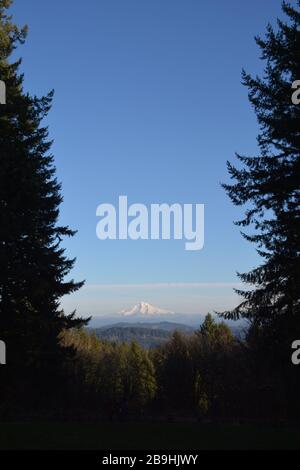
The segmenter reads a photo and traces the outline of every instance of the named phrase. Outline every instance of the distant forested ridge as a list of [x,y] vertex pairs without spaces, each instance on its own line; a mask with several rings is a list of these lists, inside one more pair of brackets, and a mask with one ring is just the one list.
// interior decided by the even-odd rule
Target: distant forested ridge
[[158,323],[139,323],[133,324],[125,323],[121,323],[105,327],[97,328],[90,331],[95,331],[98,338],[108,340],[114,342],[128,342],[135,341],[145,348],[153,348],[167,341],[171,337],[173,332],[176,330],[183,333],[190,334],[195,330],[193,328],[186,325],[169,322],[162,322]]
[[[166,322],[152,323],[143,322],[131,323],[123,322],[101,327],[102,328],[88,328],[88,331],[94,332],[98,338],[114,342],[128,342],[135,341],[145,348],[150,349],[154,348],[168,341],[176,331],[189,336],[193,334],[196,328],[184,324],[165,321]],[[241,338],[245,337],[246,325],[231,325],[230,329],[235,337]]]

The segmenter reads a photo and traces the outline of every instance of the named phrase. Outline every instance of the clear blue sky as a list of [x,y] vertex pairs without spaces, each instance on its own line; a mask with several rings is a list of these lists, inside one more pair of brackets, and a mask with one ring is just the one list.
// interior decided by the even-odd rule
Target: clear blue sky
[[[78,230],[76,237],[66,243],[69,255],[78,257],[72,276],[79,280],[86,279],[86,287],[78,293],[64,300],[66,310],[76,307],[81,314],[112,313],[142,300],[179,312],[195,313],[235,306],[238,301],[231,286],[238,281],[234,272],[247,270],[259,262],[254,247],[243,240],[232,221],[241,215],[241,209],[234,208],[219,183],[227,180],[226,159],[234,160],[234,151],[246,154],[256,154],[257,123],[247,99],[247,91],[241,84],[241,67],[256,74],[262,66],[254,39],[255,34],[264,34],[266,25],[280,15],[280,0],[250,1],[222,0],[69,0],[15,0],[13,11],[16,23],[29,25],[29,34],[26,44],[17,51],[23,58],[26,90],[39,95],[55,88],[54,106],[48,118],[59,179],[62,183],[64,200],[60,220]],[[205,203],[205,248],[198,252],[186,252],[182,241],[101,241],[96,238],[96,207],[103,202],[117,203],[118,195],[127,194],[130,203]]]

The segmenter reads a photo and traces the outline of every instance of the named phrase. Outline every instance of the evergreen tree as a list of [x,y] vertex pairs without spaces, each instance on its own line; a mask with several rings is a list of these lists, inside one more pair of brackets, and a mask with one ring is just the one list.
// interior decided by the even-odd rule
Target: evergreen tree
[[262,258],[261,265],[247,273],[239,274],[242,281],[254,287],[247,290],[237,290],[243,299],[242,303],[232,311],[221,314],[226,318],[237,319],[241,317],[249,319],[253,330],[257,331],[265,343],[284,357],[285,362],[289,361],[291,341],[300,337],[300,213],[299,209],[300,193],[300,106],[292,103],[292,83],[300,78],[300,0],[295,8],[283,1],[282,8],[288,18],[287,22],[279,20],[276,30],[269,24],[265,39],[256,36],[256,41],[261,50],[261,57],[266,63],[264,78],[254,77],[243,71],[243,84],[249,89],[249,100],[255,111],[260,128],[258,143],[260,152],[259,156],[237,156],[240,163],[239,168],[228,162],[228,168],[233,184],[223,184],[234,205],[246,205],[245,218],[235,223],[242,227],[254,228],[243,235],[246,239],[256,244],[258,253]]
[[211,314],[209,313],[208,313],[205,318],[204,321],[200,327],[200,333],[203,335],[211,335],[215,331],[216,325],[216,324]]
[[137,342],[133,341],[128,352],[128,367],[125,380],[126,384],[126,392],[128,403],[128,409],[140,414],[146,405],[152,401],[155,395],[156,389],[156,383],[154,367],[152,361],[150,360],[148,352],[141,347]]
[[174,331],[169,341],[158,349],[158,354],[155,355],[155,361],[157,370],[158,380],[161,386],[161,390],[159,394],[164,401],[164,408],[171,416],[175,409],[186,410],[190,408],[193,401],[193,366],[190,353],[188,337],[178,331]]
[[0,105],[0,316],[0,326],[1,338],[7,343],[8,359],[6,385],[11,380],[19,384],[28,383],[30,394],[35,383],[36,392],[47,376],[46,382],[52,380],[62,360],[62,349],[59,344],[58,336],[61,331],[85,323],[80,319],[76,319],[74,313],[67,316],[61,311],[59,304],[61,297],[78,289],[83,285],[72,280],[65,282],[65,277],[72,269],[74,261],[67,258],[61,245],[61,241],[64,236],[73,236],[74,232],[67,227],[58,225],[59,207],[62,201],[60,186],[55,176],[55,169],[50,151],[51,143],[48,138],[48,129],[41,124],[50,109],[54,92],[42,98],[31,96],[23,90],[23,76],[19,71],[21,60],[12,63],[10,59],[16,47],[24,42],[27,31],[27,27],[20,29],[14,24],[7,10],[11,4],[11,0],[0,0],[0,79],[6,83],[6,105]]
[[208,313],[198,331],[196,331],[196,335],[203,340],[209,343],[213,347],[222,344],[231,343],[233,339],[232,331],[230,329],[228,325],[223,322],[217,324],[216,322],[210,313]]

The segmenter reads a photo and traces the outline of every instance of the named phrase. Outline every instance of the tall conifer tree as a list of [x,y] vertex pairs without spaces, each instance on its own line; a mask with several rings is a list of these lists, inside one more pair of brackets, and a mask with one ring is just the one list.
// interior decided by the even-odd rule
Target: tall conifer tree
[[272,350],[277,349],[287,362],[290,355],[292,340],[300,338],[300,175],[300,105],[292,104],[292,85],[295,80],[300,80],[300,0],[295,7],[283,1],[282,8],[287,17],[287,23],[279,19],[276,29],[269,25],[264,39],[256,36],[256,41],[261,51],[261,58],[266,64],[263,78],[254,77],[243,71],[243,84],[249,89],[249,100],[255,111],[260,128],[258,139],[260,154],[256,156],[237,156],[240,163],[237,167],[228,162],[229,174],[235,183],[223,185],[235,205],[246,205],[245,218],[235,223],[243,228],[249,226],[253,229],[242,234],[245,238],[257,245],[257,249],[262,258],[262,262],[259,266],[247,273],[239,275],[242,281],[253,287],[248,290],[238,290],[244,301],[233,311],[222,313],[225,317],[235,319],[242,317],[249,319],[252,325],[252,331],[260,332],[266,344],[272,343]]
[[53,158],[50,152],[51,143],[48,138],[47,128],[43,126],[42,121],[50,110],[53,92],[41,98],[26,93],[23,88],[23,76],[19,71],[21,60],[13,62],[11,56],[18,44],[23,44],[28,28],[19,29],[13,22],[7,11],[11,4],[12,0],[0,0],[0,79],[6,83],[6,105],[0,105],[0,329],[1,339],[7,342],[7,379],[21,380],[22,373],[29,384],[29,375],[43,382],[43,375],[39,376],[37,371],[50,377],[62,359],[58,337],[60,332],[64,329],[83,324],[82,319],[76,319],[74,314],[64,315],[59,306],[61,297],[79,289],[83,284],[72,281],[65,282],[65,278],[73,267],[74,261],[67,258],[61,245],[62,237],[73,236],[74,232],[67,227],[58,225],[59,209],[62,200],[60,184],[56,180]]

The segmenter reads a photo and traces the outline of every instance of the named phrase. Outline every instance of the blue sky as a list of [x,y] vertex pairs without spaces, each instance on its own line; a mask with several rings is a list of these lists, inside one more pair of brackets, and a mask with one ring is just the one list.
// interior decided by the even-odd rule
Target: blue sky
[[[239,301],[231,289],[238,281],[236,271],[245,271],[259,263],[254,247],[243,240],[232,221],[242,216],[241,209],[233,207],[219,183],[227,180],[226,159],[234,160],[234,153],[256,154],[257,122],[247,98],[247,90],[240,84],[242,67],[253,73],[260,73],[262,68],[254,35],[264,35],[266,24],[281,15],[280,0],[242,2],[238,0],[104,0],[55,0],[39,2],[35,0],[15,0],[13,10],[16,23],[29,25],[29,34],[26,44],[17,51],[23,58],[26,90],[41,96],[54,87],[55,99],[48,121],[59,179],[62,183],[64,200],[61,212],[61,221],[78,230],[76,237],[65,242],[69,255],[78,257],[72,275],[76,280],[86,279],[86,288],[62,301],[67,311],[74,308],[82,315],[113,313],[143,300],[177,312],[205,313],[209,310],[231,308]],[[101,241],[96,238],[96,208],[101,203],[117,204],[119,195],[127,195],[130,203],[205,203],[205,247],[197,252],[184,251],[184,241]]]

